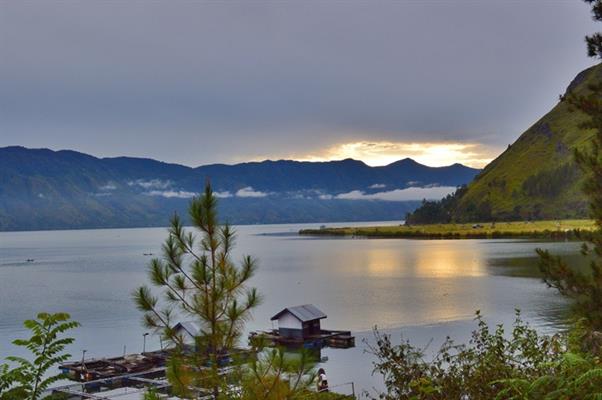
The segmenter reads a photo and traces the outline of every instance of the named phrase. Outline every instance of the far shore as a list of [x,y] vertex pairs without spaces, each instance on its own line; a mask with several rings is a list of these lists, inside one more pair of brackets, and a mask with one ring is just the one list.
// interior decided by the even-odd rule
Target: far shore
[[318,229],[303,229],[298,232],[302,235],[339,236],[386,238],[415,238],[438,239],[468,239],[491,238],[531,238],[561,240],[575,240],[584,239],[588,233],[595,229],[594,220],[582,219],[580,220],[554,220],[532,221],[459,223],[416,225],[381,226],[347,227],[331,228],[325,225]]

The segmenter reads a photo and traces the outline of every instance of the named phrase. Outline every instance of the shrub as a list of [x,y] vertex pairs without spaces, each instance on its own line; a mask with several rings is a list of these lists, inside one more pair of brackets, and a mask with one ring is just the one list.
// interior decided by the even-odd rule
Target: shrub
[[512,382],[532,382],[540,377],[553,374],[563,360],[563,353],[566,347],[566,338],[560,335],[552,336],[539,335],[535,330],[522,321],[518,310],[510,337],[505,334],[503,326],[499,325],[492,332],[478,311],[475,319],[477,327],[467,345],[457,344],[448,337],[433,357],[429,359],[425,356],[426,348],[416,348],[406,341],[402,341],[398,346],[392,343],[390,335],[382,334],[375,329],[376,345],[367,343],[370,352],[377,357],[374,367],[374,372],[382,374],[385,381],[386,392],[378,394],[376,398],[385,400],[410,399],[440,400],[447,399],[460,399],[466,396],[472,400],[489,400],[495,398],[500,392],[509,388]]

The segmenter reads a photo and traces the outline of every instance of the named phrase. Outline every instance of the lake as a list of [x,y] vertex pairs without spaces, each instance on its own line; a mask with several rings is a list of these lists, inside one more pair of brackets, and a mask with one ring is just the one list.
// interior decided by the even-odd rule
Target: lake
[[[371,328],[376,326],[389,332],[397,339],[403,336],[422,346],[432,339],[437,345],[448,335],[464,341],[474,327],[472,320],[475,310],[480,310],[491,323],[512,323],[516,307],[521,309],[524,318],[543,332],[551,332],[562,326],[565,301],[538,278],[535,248],[542,247],[572,258],[578,258],[579,242],[540,242],[524,240],[425,240],[306,237],[295,234],[302,228],[315,228],[320,224],[244,225],[237,227],[236,259],[247,253],[259,259],[259,270],[252,282],[264,296],[264,302],[256,311],[247,329],[271,328],[270,317],[286,306],[313,303],[329,316],[321,326],[332,329],[352,330],[356,336],[356,348],[349,350],[322,350],[331,386],[353,381],[357,391],[381,387],[381,380],[371,375],[372,364],[362,339],[372,339]],[[16,352],[9,341],[26,333],[21,321],[35,316],[38,311],[67,311],[83,326],[72,333],[77,342],[69,349],[75,358],[79,358],[83,349],[87,350],[86,357],[100,357],[123,354],[124,346],[128,352],[141,352],[145,329],[141,326],[141,316],[131,300],[131,291],[147,282],[146,267],[150,258],[143,253],[158,253],[167,233],[163,228],[22,232],[0,232],[0,359]],[[146,350],[159,348],[158,339],[149,337]],[[354,224],[326,224],[330,226],[361,225]],[[348,385],[340,391],[350,391]]]

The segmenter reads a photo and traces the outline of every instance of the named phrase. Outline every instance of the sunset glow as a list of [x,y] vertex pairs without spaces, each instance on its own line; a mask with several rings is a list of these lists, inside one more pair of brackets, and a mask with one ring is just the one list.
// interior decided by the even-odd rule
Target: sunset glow
[[404,158],[411,158],[420,163],[431,166],[444,166],[459,163],[472,167],[481,168],[491,161],[496,155],[495,151],[482,145],[474,143],[411,143],[380,141],[376,142],[361,141],[345,143],[331,147],[322,153],[314,154],[299,158],[310,161],[324,161],[351,158],[362,161],[371,166],[383,166]]

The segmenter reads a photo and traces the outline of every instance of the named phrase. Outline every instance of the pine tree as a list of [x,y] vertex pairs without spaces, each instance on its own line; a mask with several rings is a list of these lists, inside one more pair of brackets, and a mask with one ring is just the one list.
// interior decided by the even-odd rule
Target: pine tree
[[[602,58],[602,33],[598,32],[586,37],[587,50],[590,57]],[[587,3],[592,4],[592,9],[593,19],[596,21],[602,21],[602,1],[598,0],[583,0]]]
[[317,398],[322,398],[318,394],[308,391],[316,379],[315,360],[309,352],[304,349],[296,353],[287,353],[283,348],[261,349],[258,357],[251,360],[248,366],[241,376],[241,395],[237,398],[241,400],[285,400]]
[[[147,327],[155,330],[173,345],[172,355],[168,365],[168,374],[174,388],[181,388],[177,394],[191,396],[195,393],[187,393],[190,388],[209,388],[215,398],[226,395],[228,377],[220,374],[219,367],[238,343],[245,323],[251,316],[251,311],[260,303],[261,299],[255,288],[248,288],[248,283],[256,270],[256,262],[251,256],[244,256],[239,266],[233,262],[231,255],[235,239],[234,230],[228,225],[219,225],[217,213],[217,200],[212,191],[211,186],[207,184],[203,195],[192,200],[188,210],[196,235],[184,228],[181,220],[176,214],[172,219],[169,234],[163,246],[163,258],[152,260],[149,266],[149,276],[153,286],[161,292],[161,298],[154,295],[150,288],[142,286],[133,294],[138,307],[144,314],[144,322]],[[181,335],[174,329],[180,317],[195,322],[202,328],[195,340],[195,351],[190,351]]]

